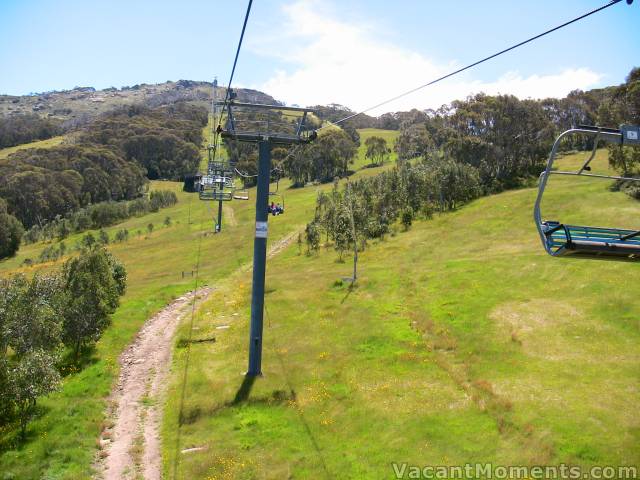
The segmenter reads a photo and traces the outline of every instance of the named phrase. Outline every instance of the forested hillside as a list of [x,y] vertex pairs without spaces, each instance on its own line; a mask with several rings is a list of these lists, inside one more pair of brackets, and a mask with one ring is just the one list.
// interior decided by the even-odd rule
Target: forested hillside
[[35,114],[20,114],[9,117],[0,117],[0,148],[10,147],[39,140],[45,140],[54,136],[59,135],[63,132],[62,123],[60,120],[45,118]]
[[[73,142],[42,149],[22,149],[0,161],[0,174],[3,179],[0,189],[0,197],[6,204],[5,218],[15,217],[27,229],[67,216],[79,209],[95,203],[136,199],[143,194],[148,179],[178,179],[197,170],[200,159],[199,149],[202,143],[202,128],[207,122],[207,111],[199,107],[181,103],[153,109],[138,106],[124,107],[103,116],[80,131],[73,138]],[[14,228],[8,233],[12,221],[0,221],[4,237],[12,238],[11,245],[19,244]],[[14,253],[14,249],[3,246],[3,252]]]

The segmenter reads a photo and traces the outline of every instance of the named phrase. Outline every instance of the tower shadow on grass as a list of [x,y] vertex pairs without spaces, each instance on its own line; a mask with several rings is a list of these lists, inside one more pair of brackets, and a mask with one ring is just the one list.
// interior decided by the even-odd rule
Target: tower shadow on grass
[[233,401],[230,403],[234,406],[247,401],[257,377],[253,376],[246,375],[244,378],[242,383],[235,396]]

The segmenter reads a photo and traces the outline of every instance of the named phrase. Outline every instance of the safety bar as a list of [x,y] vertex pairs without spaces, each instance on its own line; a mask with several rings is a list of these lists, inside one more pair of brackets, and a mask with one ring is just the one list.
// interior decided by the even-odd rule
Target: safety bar
[[[608,175],[599,174],[583,173],[576,172],[558,171],[552,171],[548,173],[551,175],[560,175],[583,176],[610,179],[616,180],[631,181],[640,181],[640,178],[631,177],[627,177]],[[546,174],[546,172],[542,172],[541,176]]]

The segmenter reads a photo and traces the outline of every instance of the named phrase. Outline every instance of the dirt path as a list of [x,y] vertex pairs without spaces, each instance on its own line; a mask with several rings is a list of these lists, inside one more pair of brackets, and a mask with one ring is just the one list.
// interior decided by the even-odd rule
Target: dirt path
[[[107,425],[100,437],[101,459],[96,466],[98,477],[107,480],[122,480],[131,479],[160,480],[162,467],[160,436],[164,390],[171,360],[174,334],[182,318],[190,312],[194,293],[190,292],[177,299],[146,322],[131,345],[121,354],[119,361],[121,366],[120,377],[109,399],[110,407],[107,417]],[[287,235],[270,246],[268,253],[269,258],[276,255],[297,238],[298,230]],[[198,299],[204,299],[212,292],[213,288],[205,287],[197,290]],[[241,267],[239,271],[247,271],[252,268],[250,263]]]
[[230,206],[226,204],[224,205],[223,206],[223,222],[226,218],[226,220],[230,226],[234,227],[238,225],[238,223],[236,219],[234,209]]
[[[99,477],[109,480],[117,480],[142,477],[149,480],[161,479],[161,469],[160,426],[162,417],[163,396],[171,358],[174,333],[182,317],[191,311],[191,302],[195,295],[191,292],[177,299],[145,323],[133,342],[120,356],[121,371],[118,382],[109,398],[108,427],[102,432],[100,440],[102,461],[97,467]],[[206,287],[198,290],[198,298],[205,297],[211,292],[211,288]]]

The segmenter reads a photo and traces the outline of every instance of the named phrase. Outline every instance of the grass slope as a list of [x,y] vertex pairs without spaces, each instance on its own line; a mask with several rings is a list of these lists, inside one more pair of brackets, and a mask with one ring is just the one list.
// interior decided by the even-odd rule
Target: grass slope
[[365,141],[369,138],[373,136],[384,138],[386,141],[388,146],[391,150],[390,160],[388,164],[395,164],[397,159],[397,155],[393,148],[396,140],[399,135],[399,131],[395,130],[389,130],[370,128],[365,129],[357,129],[360,136],[360,144],[352,169],[358,170],[371,163],[370,160],[365,158],[366,150]]
[[0,149],[0,159],[5,159],[10,155],[20,150],[34,148],[48,148],[59,145],[62,143],[65,138],[63,135],[54,137],[44,140],[36,141],[11,147]]
[[[393,478],[392,461],[421,465],[456,465],[471,462],[518,464],[637,465],[640,461],[640,421],[634,410],[640,398],[640,321],[640,303],[635,286],[640,277],[636,264],[552,258],[544,253],[531,220],[535,189],[523,189],[480,199],[456,212],[417,223],[407,232],[371,245],[361,255],[359,284],[351,293],[338,279],[350,273],[350,265],[337,263],[335,252],[324,250],[316,256],[299,255],[295,245],[268,263],[263,375],[252,386],[244,383],[250,304],[250,273],[234,274],[196,314],[193,332],[186,323],[179,330],[163,431],[166,475],[170,478]],[[640,205],[623,194],[608,191],[608,182],[553,177],[545,201],[548,217],[570,222],[591,219],[606,226],[617,226],[638,216]],[[191,335],[195,339],[216,336],[216,343],[193,343],[189,349],[183,347]],[[582,157],[573,156],[562,161],[576,165]],[[602,168],[605,158],[601,151],[596,162]],[[203,450],[179,453],[193,446]]]
[[[196,194],[182,193],[180,183],[156,181],[151,183],[151,189],[173,189],[180,199],[177,205],[146,216],[130,219],[118,225],[105,229],[112,239],[118,229],[127,228],[131,234],[128,243],[110,245],[110,250],[125,264],[128,274],[128,290],[113,318],[113,323],[86,361],[87,365],[80,373],[68,376],[60,392],[39,401],[39,416],[29,425],[26,442],[18,441],[14,426],[0,431],[0,478],[33,479],[88,479],[92,473],[91,465],[97,453],[96,440],[102,428],[107,396],[118,373],[117,357],[130,342],[144,321],[172,300],[193,288],[194,280],[191,276],[183,278],[181,273],[194,271],[199,248],[202,253],[200,260],[200,284],[220,282],[251,260],[255,203],[254,189],[250,190],[251,200],[230,202],[225,211],[222,235],[202,235],[212,230],[216,204],[198,201]],[[287,190],[288,181],[280,181],[280,189],[286,195],[287,213],[270,221],[270,241],[274,242],[295,230],[300,230],[313,215],[318,188]],[[21,266],[26,258],[36,259],[46,245],[42,242],[22,247],[15,257],[0,261],[0,277],[20,272],[28,274],[60,267],[62,262],[41,264],[30,267]],[[66,246],[73,246],[85,233],[73,235],[65,240]],[[162,224],[167,216],[173,221],[167,228]],[[153,233],[147,234],[148,223],[154,223]],[[378,169],[366,169],[363,174],[374,174]],[[319,188],[328,189],[332,185],[325,185]],[[231,210],[234,218],[227,218]]]

